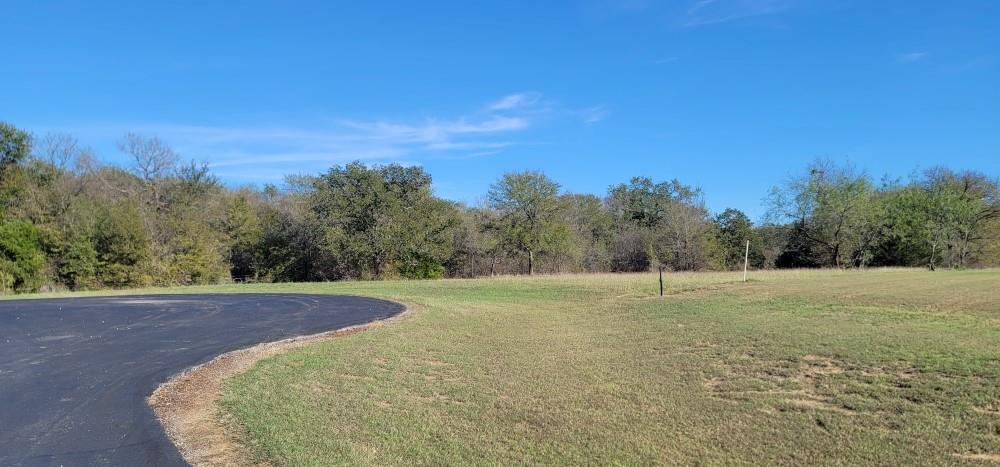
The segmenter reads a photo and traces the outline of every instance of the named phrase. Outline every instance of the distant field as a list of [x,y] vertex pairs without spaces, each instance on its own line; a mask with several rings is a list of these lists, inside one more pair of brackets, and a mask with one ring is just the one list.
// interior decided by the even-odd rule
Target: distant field
[[966,271],[875,270],[867,271],[796,271],[753,273],[751,283],[738,282],[739,274],[668,274],[668,297],[658,298],[655,274],[566,276],[464,280],[237,286],[173,289],[183,291],[284,291],[361,294],[420,304],[424,309],[407,321],[304,348],[261,362],[253,370],[229,381],[221,409],[246,431],[247,440],[262,458],[287,465],[354,464],[647,464],[652,463],[937,464],[1000,461],[1000,270]]

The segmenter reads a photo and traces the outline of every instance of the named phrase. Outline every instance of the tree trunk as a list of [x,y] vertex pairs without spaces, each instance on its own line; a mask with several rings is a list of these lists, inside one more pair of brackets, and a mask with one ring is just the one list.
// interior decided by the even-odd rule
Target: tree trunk
[[377,253],[372,255],[371,262],[373,274],[372,280],[375,280],[381,278],[382,272],[382,263],[380,258],[380,254]]
[[528,250],[528,274],[529,276],[533,274],[533,252],[532,250]]

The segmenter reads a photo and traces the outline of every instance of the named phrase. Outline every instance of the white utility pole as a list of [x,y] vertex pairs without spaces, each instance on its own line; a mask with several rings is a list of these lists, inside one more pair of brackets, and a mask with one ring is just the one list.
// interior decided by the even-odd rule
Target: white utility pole
[[745,259],[744,270],[743,281],[746,283],[747,279],[748,257],[750,240],[747,240],[745,254]]

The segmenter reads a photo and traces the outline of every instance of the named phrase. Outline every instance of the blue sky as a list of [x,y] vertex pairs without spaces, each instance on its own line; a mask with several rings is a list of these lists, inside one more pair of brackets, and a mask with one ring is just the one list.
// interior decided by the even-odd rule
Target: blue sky
[[0,16],[0,39],[5,46],[0,61],[0,119],[41,134],[50,131],[73,132],[104,161],[122,162],[115,143],[127,131],[160,136],[187,158],[207,162],[228,185],[276,182],[286,173],[315,173],[352,160],[421,164],[433,175],[438,195],[474,204],[500,174],[509,170],[540,169],[572,191],[604,193],[608,186],[641,174],[701,186],[713,212],[734,206],[758,217],[765,192],[818,156],[852,162],[878,178],[885,173],[904,178],[916,169],[942,164],[1000,175],[1000,1],[733,0],[533,2],[184,2],[40,1],[4,2]]

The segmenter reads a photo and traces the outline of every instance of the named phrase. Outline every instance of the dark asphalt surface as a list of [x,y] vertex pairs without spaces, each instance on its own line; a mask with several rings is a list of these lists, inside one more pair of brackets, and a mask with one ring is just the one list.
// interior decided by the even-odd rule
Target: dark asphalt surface
[[312,334],[389,317],[403,311],[403,305],[374,299],[343,296],[268,294],[224,294],[216,295],[172,295],[0,301],[0,466],[165,465],[186,465],[165,434],[145,400],[155,388],[171,376],[225,352],[298,335]]

